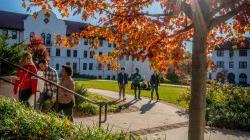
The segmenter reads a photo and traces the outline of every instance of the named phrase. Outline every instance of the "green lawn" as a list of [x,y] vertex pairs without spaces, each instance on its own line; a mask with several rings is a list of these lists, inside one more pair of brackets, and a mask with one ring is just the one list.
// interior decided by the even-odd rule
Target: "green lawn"
[[[169,85],[162,85],[160,86],[159,87],[159,91],[160,99],[168,102],[171,103],[178,105],[178,104],[177,100],[180,94],[181,93],[185,91],[187,89],[184,87]],[[79,79],[75,79],[77,83],[83,84],[85,88],[92,88],[108,90],[113,91],[118,91],[118,85],[116,81],[108,80],[93,80]],[[150,94],[150,91],[146,90],[142,90],[141,93],[142,96],[148,97],[152,96]],[[134,94],[133,90],[130,89],[130,81],[126,89],[126,93],[130,94]],[[118,95],[117,96],[118,98]],[[155,98],[155,95],[154,96]]]

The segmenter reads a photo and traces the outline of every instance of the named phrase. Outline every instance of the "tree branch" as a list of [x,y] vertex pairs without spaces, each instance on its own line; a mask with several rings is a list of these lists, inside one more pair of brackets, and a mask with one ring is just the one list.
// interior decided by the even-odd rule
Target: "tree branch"
[[219,24],[224,22],[228,20],[239,13],[239,12],[247,9],[250,5],[245,3],[246,4],[243,4],[231,10],[231,11],[224,15],[216,17],[211,20],[209,25],[208,26],[209,29],[211,29]]
[[169,38],[173,37],[177,35],[188,31],[193,28],[193,24],[191,24],[187,26],[183,29],[175,32],[174,34],[167,36]]

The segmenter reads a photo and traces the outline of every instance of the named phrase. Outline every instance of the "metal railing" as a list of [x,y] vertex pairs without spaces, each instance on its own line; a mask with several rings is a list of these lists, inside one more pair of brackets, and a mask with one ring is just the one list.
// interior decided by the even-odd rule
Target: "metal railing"
[[[37,74],[30,71],[18,65],[12,63],[7,60],[0,57],[0,61],[1,61],[18,69],[28,73],[29,74],[45,82],[47,82],[57,87],[56,104],[57,106],[58,104],[58,93],[59,95],[58,90],[61,89],[62,89],[84,100],[85,101],[86,101],[99,106],[99,118],[98,122],[100,128],[101,126],[101,124],[106,122],[107,118],[107,108],[110,103],[111,102],[97,102],[92,100],[77,93],[58,84],[54,82],[48,80],[44,78],[37,75]],[[3,81],[13,84],[12,82],[7,80],[3,78],[1,78]],[[104,118],[102,118],[102,109],[104,106]]]

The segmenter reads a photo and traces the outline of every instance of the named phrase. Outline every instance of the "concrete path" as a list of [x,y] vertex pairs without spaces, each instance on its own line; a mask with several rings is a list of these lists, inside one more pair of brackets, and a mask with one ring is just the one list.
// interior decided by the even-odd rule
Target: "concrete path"
[[[137,107],[141,110],[136,112],[122,113],[112,114],[108,115],[107,121],[105,125],[110,127],[114,130],[129,132],[134,134],[139,135],[144,139],[155,139],[178,140],[183,140],[187,139],[188,129],[187,130],[188,122],[188,115],[184,113],[181,109],[179,109],[172,105],[165,103],[160,102],[152,101],[146,98],[142,98],[142,100],[134,100],[134,96],[130,95],[126,95],[127,100],[126,101],[127,103]],[[206,129],[205,140],[250,140],[250,133],[242,132],[230,131],[226,133],[227,130],[221,130],[215,129],[217,130]],[[94,89],[88,89],[89,92],[112,98],[118,98],[118,93],[116,92],[104,90]],[[82,123],[88,125],[92,125],[98,122],[98,116],[93,117],[79,118],[74,118],[74,121]]]

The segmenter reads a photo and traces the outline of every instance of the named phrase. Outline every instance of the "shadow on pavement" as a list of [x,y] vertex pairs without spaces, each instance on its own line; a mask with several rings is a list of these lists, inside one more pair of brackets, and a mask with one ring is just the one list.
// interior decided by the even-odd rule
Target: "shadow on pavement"
[[153,102],[150,100],[149,99],[148,103],[143,105],[140,109],[141,113],[140,111],[140,114],[144,114],[145,113],[151,109],[153,108],[153,107],[156,103],[157,102]]

